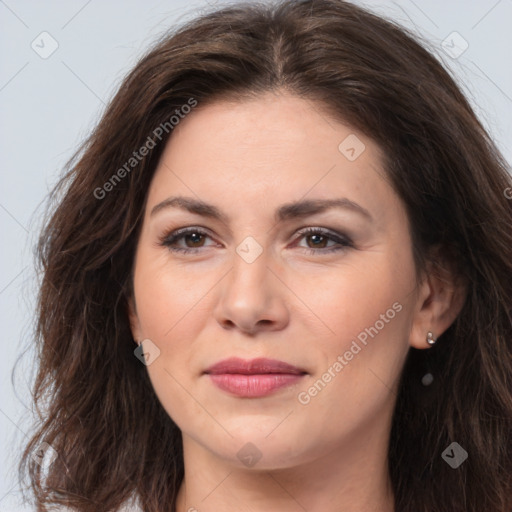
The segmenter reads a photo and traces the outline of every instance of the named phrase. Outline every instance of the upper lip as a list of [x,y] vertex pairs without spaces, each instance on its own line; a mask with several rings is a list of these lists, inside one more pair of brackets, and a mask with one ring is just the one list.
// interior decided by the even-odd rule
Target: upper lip
[[244,374],[248,375],[257,374],[269,374],[273,373],[284,374],[296,374],[298,375],[307,373],[306,371],[285,362],[273,359],[263,358],[259,358],[250,360],[246,360],[239,358],[233,357],[218,362],[208,368],[204,373],[211,374]]

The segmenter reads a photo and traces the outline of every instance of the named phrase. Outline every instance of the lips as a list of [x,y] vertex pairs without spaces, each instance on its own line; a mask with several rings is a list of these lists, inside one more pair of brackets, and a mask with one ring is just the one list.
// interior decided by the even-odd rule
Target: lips
[[240,374],[244,375],[267,374],[289,374],[296,375],[305,374],[306,371],[289,364],[282,361],[271,359],[261,358],[250,360],[245,360],[238,358],[229,358],[213,365],[204,372],[211,375],[227,374]]
[[255,359],[247,361],[239,358],[231,358],[216,363],[205,371],[214,385],[231,395],[243,398],[259,398],[269,395],[282,388],[295,384],[308,373],[302,369],[281,361],[263,358]]

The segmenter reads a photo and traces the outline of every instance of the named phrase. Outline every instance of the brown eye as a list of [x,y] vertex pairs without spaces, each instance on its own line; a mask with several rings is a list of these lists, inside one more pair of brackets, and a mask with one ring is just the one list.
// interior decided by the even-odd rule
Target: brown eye
[[[174,231],[160,239],[160,245],[167,247],[170,250],[174,252],[194,253],[203,247],[207,247],[204,243],[205,239],[211,237],[204,231],[197,228],[185,228]],[[183,241],[184,245],[179,246],[178,243]]]
[[[300,237],[306,240],[307,247],[301,246],[298,247],[304,247],[308,254],[323,254],[346,250],[351,247],[353,247],[353,243],[347,236],[332,232],[324,228],[309,228],[299,233]],[[332,242],[334,244],[327,245]]]
[[312,234],[314,235],[307,235],[305,238],[310,240],[311,242],[312,240],[313,248],[325,248],[328,238],[322,235],[316,234]]
[[194,231],[184,235],[182,239],[186,241],[188,240],[193,244],[192,247],[197,247],[203,239],[204,242],[204,235],[198,232]]

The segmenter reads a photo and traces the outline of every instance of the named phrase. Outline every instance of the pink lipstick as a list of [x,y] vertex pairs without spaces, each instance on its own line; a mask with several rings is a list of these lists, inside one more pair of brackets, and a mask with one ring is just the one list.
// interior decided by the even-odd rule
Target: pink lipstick
[[216,386],[225,391],[239,397],[250,398],[264,397],[281,388],[297,383],[307,373],[302,369],[281,361],[271,359],[261,358],[250,360],[245,360],[238,358],[229,358],[213,365],[205,371]]

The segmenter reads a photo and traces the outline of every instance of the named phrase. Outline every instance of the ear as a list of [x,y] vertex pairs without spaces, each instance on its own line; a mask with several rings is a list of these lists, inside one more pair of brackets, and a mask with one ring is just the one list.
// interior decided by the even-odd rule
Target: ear
[[410,345],[418,349],[430,348],[426,340],[428,331],[432,332],[435,340],[450,327],[460,312],[465,302],[467,291],[467,284],[461,276],[455,270],[454,260],[448,258],[438,246],[432,251],[419,287],[418,297],[410,334]]
[[129,296],[127,299],[127,311],[131,330],[133,339],[137,343],[143,339],[141,325],[136,311],[136,307],[135,302],[133,296]]

